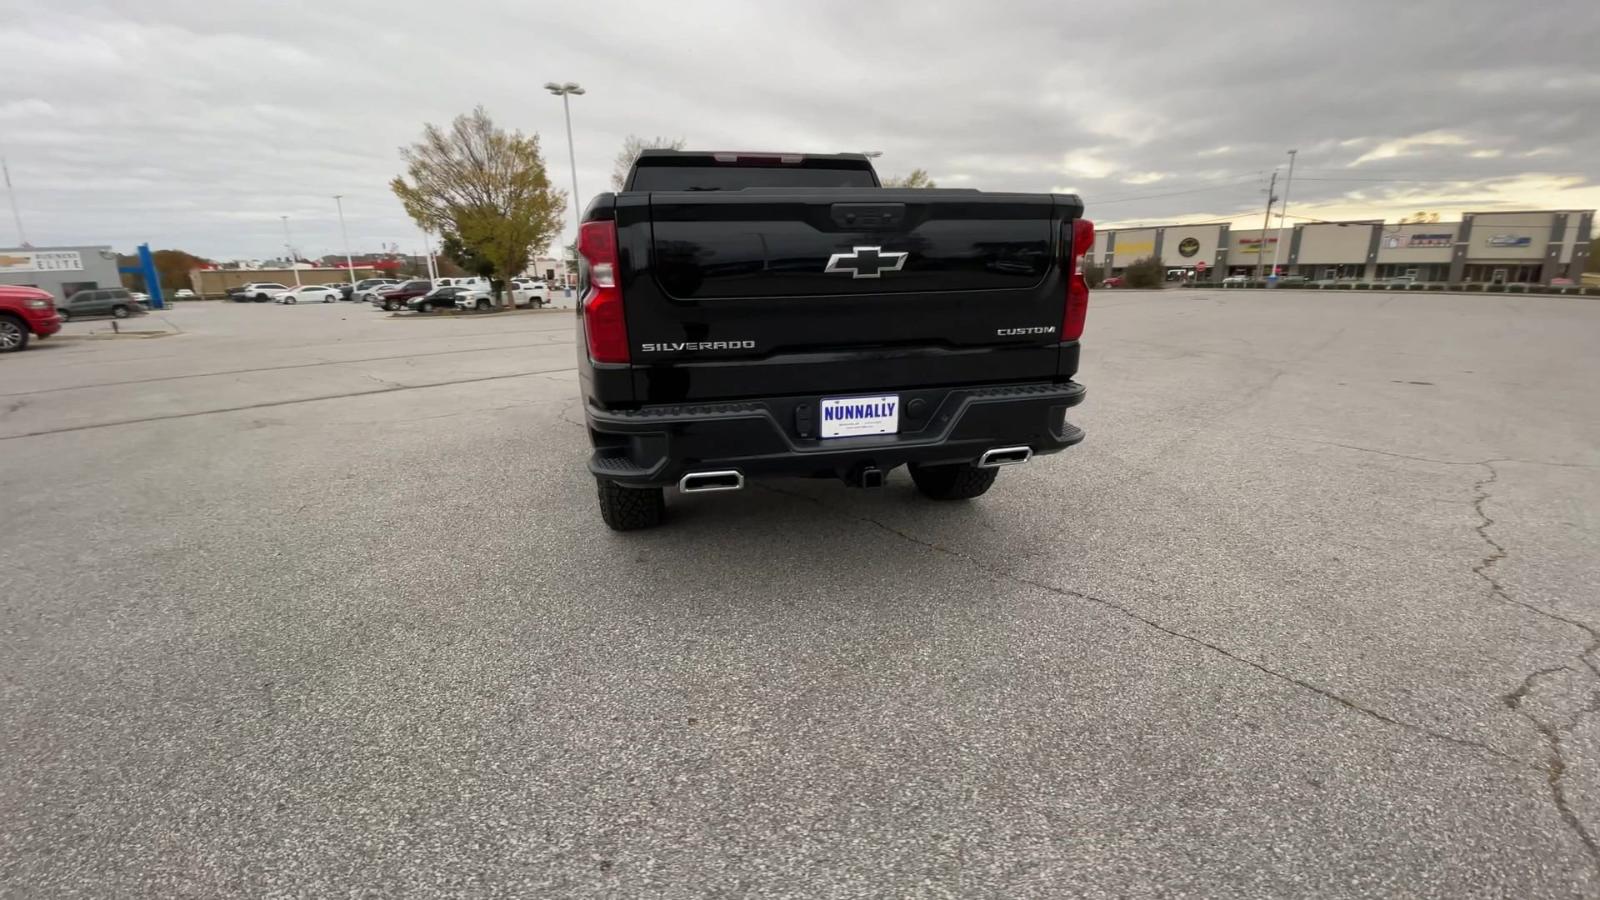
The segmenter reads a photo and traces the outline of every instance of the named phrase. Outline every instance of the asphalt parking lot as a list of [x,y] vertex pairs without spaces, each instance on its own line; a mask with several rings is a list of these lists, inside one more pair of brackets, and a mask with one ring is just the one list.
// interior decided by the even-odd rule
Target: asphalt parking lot
[[1085,444],[1004,474],[987,497],[965,506],[923,502],[900,471],[878,492],[813,481],[778,482],[737,493],[670,498],[668,528],[618,536],[598,520],[575,390],[571,312],[410,321],[349,304],[298,308],[197,302],[145,318],[182,332],[161,339],[49,340],[0,360],[0,741],[0,896],[1007,897],[1571,897],[1600,895],[1600,638],[1600,302],[1532,297],[1108,290],[1095,295],[1085,341]]

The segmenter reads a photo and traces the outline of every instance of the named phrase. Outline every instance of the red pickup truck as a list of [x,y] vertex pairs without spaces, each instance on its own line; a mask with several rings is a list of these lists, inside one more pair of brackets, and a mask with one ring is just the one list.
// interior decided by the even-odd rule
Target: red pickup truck
[[0,353],[19,351],[26,348],[31,334],[44,339],[60,330],[62,321],[56,310],[53,296],[46,291],[24,286],[0,285]]

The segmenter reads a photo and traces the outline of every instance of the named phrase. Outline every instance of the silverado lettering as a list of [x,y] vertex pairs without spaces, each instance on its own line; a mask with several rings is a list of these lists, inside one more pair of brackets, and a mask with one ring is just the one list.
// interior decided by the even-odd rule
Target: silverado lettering
[[877,487],[902,466],[922,494],[941,501],[977,498],[993,484],[998,468],[1044,457],[1081,442],[1085,433],[1064,417],[1085,395],[1075,380],[1088,295],[1080,264],[1094,238],[1077,196],[939,189],[884,189],[866,156],[651,150],[639,155],[619,192],[595,195],[579,224],[578,370],[601,516],[613,530],[644,529],[662,521],[669,486],[686,493],[741,490],[752,478],[831,475],[855,487]]
[[641,343],[641,351],[646,352],[664,352],[754,349],[757,343],[751,339],[746,341],[685,342],[669,343]]

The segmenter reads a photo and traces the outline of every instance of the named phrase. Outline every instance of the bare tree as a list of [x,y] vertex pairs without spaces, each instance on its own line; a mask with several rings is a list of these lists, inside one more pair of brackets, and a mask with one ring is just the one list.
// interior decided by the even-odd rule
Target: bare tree
[[611,180],[613,191],[621,191],[625,185],[628,173],[643,150],[650,149],[665,149],[680,150],[686,145],[683,138],[670,139],[659,136],[647,139],[630,133],[626,138],[622,147],[615,158]]
[[894,176],[884,180],[883,186],[887,188],[906,188],[929,189],[936,188],[937,184],[933,181],[926,170],[919,168],[915,168],[907,176]]

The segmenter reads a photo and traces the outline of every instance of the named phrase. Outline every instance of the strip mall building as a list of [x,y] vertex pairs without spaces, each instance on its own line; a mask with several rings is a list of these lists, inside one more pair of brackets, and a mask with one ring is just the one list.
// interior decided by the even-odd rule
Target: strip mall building
[[1457,283],[1548,283],[1565,278],[1577,283],[1588,261],[1594,216],[1591,211],[1469,212],[1458,222],[1392,224],[1371,220],[1331,223],[1306,223],[1280,229],[1256,229],[1234,229],[1227,225],[1177,225],[1108,230],[1097,233],[1092,262],[1114,275],[1136,260],[1156,255],[1167,269],[1182,269],[1206,281],[1229,275],[1258,275],[1270,270],[1276,254],[1276,272],[1318,279],[1346,278],[1372,280],[1410,275],[1421,281]]

